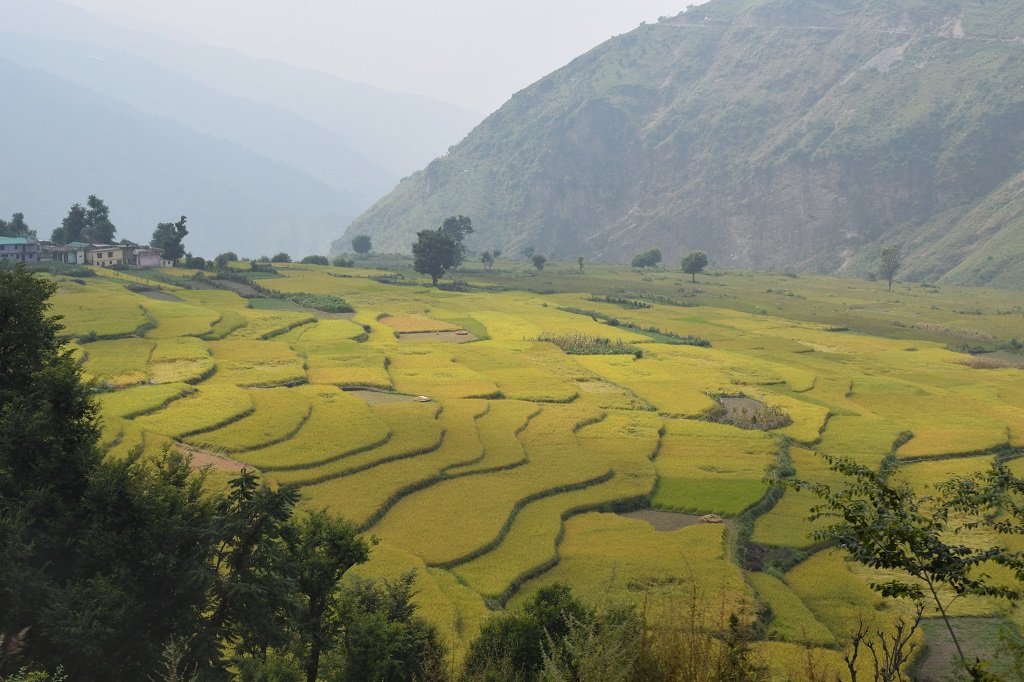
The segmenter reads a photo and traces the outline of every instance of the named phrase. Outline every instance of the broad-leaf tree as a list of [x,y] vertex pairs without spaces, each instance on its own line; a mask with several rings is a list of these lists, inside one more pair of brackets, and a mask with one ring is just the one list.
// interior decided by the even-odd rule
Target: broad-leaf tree
[[234,252],[228,251],[230,252],[224,252],[216,256],[213,261],[215,267],[222,270],[227,268],[229,262],[235,262],[239,261],[238,255]]
[[951,504],[949,500],[918,495],[908,483],[898,478],[888,466],[879,473],[848,458],[823,455],[830,469],[843,476],[844,484],[839,490],[824,484],[798,480],[788,483],[798,489],[807,488],[823,501],[812,509],[811,520],[826,519],[830,525],[813,533],[814,539],[835,542],[857,561],[872,568],[897,572],[893,579],[869,585],[884,596],[908,599],[918,603],[926,601],[935,607],[945,623],[962,663],[966,666],[966,658],[949,619],[949,606],[957,597],[971,595],[1016,599],[1020,596],[1018,590],[990,581],[984,569],[993,564],[1009,565],[1021,576],[1024,566],[1019,555],[1001,546],[984,547],[972,542],[958,542],[954,532],[963,526],[950,512],[965,511],[977,515],[984,512],[968,488],[958,504]]
[[540,254],[536,254],[532,256],[532,262],[537,271],[542,271],[547,261],[546,257]]
[[150,245],[163,250],[162,259],[176,262],[186,254],[183,242],[184,237],[189,234],[186,226],[187,220],[186,216],[181,216],[178,222],[172,223],[159,223],[153,233]]
[[85,226],[82,233],[83,241],[99,244],[106,244],[113,243],[116,233],[116,229],[109,219],[109,209],[105,203],[95,195],[91,195],[87,198],[85,221]]
[[372,241],[370,235],[358,235],[352,239],[352,247],[354,252],[360,255],[364,255],[368,253],[372,250]]
[[13,214],[11,220],[7,221],[0,219],[0,236],[20,238],[37,239],[36,231],[31,229],[25,221],[23,213],[18,212]]
[[489,251],[484,251],[481,255],[480,260],[486,270],[490,270],[493,265],[495,260],[493,254]]
[[693,283],[695,280],[695,276],[703,271],[708,263],[707,255],[701,251],[692,251],[682,258],[681,263],[681,268],[686,274],[691,274]]
[[83,242],[99,244],[110,244],[114,242],[116,232],[116,228],[109,218],[109,209],[103,200],[94,195],[89,195],[85,207],[77,203],[70,208],[67,216],[63,219],[61,227],[55,229],[52,234],[51,239],[55,244],[65,244],[73,242]]
[[86,226],[86,209],[80,204],[76,203],[70,208],[68,213],[62,221],[61,226],[55,229],[52,234],[51,239],[55,244],[66,244],[74,242],[80,242],[84,240],[84,233]]
[[891,291],[893,281],[902,264],[902,258],[900,248],[892,245],[881,250],[879,264],[881,276],[886,279],[888,286],[888,291]]
[[464,260],[466,251],[465,240],[468,235],[473,233],[472,221],[468,216],[459,215],[446,218],[437,231],[452,239],[458,248],[457,259],[453,268],[457,268]]
[[330,516],[324,511],[315,511],[295,522],[295,532],[285,537],[287,550],[297,571],[296,580],[299,602],[296,623],[301,634],[307,682],[316,682],[319,670],[321,655],[335,643],[342,625],[339,610],[340,602],[339,583],[346,572],[354,565],[365,562],[369,555],[369,543],[358,534],[351,523]]
[[631,265],[635,268],[652,268],[658,265],[662,259],[662,254],[660,249],[651,249],[635,256],[632,261]]
[[424,230],[417,233],[417,242],[413,243],[414,268],[417,272],[431,276],[433,286],[437,286],[439,278],[460,262],[460,247],[451,237],[438,230]]
[[0,633],[7,636],[28,629],[22,654],[24,662],[53,670],[60,664],[74,680],[145,679],[158,663],[164,643],[188,630],[201,607],[209,570],[209,520],[212,509],[202,494],[202,482],[179,455],[170,452],[155,462],[134,456],[124,459],[104,459],[98,447],[100,432],[92,388],[83,381],[76,359],[60,345],[60,320],[48,314],[48,300],[56,285],[20,268],[0,272]]

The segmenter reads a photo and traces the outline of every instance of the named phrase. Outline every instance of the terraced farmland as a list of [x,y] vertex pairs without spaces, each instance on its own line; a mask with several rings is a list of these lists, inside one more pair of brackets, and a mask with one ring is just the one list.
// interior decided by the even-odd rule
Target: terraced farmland
[[[957,348],[967,337],[999,343],[1024,330],[1024,312],[1006,292],[983,292],[988,308],[967,318],[953,311],[976,307],[980,292],[901,286],[889,294],[876,284],[826,279],[734,274],[709,277],[698,288],[671,272],[642,273],[589,267],[586,275],[551,266],[540,275],[506,266],[472,276],[465,292],[445,292],[418,285],[395,286],[373,280],[381,271],[290,265],[260,283],[271,291],[339,296],[356,308],[354,315],[330,314],[262,298],[254,306],[231,291],[189,290],[167,282],[182,272],[160,271],[168,301],[130,291],[124,278],[61,279],[55,306],[88,376],[96,382],[111,457],[176,441],[259,470],[271,481],[300,486],[304,505],[343,514],[381,541],[360,573],[390,576],[418,569],[418,599],[459,657],[492,610],[527,600],[540,586],[562,580],[590,600],[647,602],[655,614],[672,599],[698,593],[752,619],[760,612],[769,641],[758,644],[780,676],[797,664],[804,644],[830,666],[841,662],[834,648],[860,614],[887,615],[867,583],[876,577],[809,539],[809,493],[772,493],[765,472],[780,468],[823,483],[837,482],[817,453],[851,456],[872,467],[888,458],[902,463],[899,473],[921,489],[951,474],[979,471],[997,456],[1012,459],[1024,444],[1024,368],[979,364]],[[738,396],[788,415],[789,423],[768,431],[706,420],[722,396]],[[629,355],[568,354],[539,336],[578,333],[635,347]],[[684,514],[719,514],[726,524],[702,523],[687,515],[675,530],[658,531],[648,522],[614,513],[649,508]],[[962,600],[956,614],[1024,620],[1024,614],[985,600]],[[649,308],[620,306],[594,293],[642,298]],[[755,562],[737,563],[738,556],[785,558],[769,573]],[[764,296],[781,281],[800,297]],[[748,538],[737,531],[739,516],[752,524]],[[711,346],[682,345],[688,336],[699,336]]]

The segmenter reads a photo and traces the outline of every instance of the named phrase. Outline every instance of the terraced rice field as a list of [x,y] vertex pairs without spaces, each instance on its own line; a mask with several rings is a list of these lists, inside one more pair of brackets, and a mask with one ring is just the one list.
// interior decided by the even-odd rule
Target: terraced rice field
[[[266,283],[280,292],[328,294],[343,298],[357,309],[351,318],[264,301],[255,307],[229,290],[187,290],[160,283],[179,300],[155,300],[126,289],[126,278],[63,279],[54,305],[98,394],[111,457],[178,441],[243,462],[276,483],[298,485],[307,508],[329,508],[381,539],[361,574],[392,576],[418,569],[417,599],[459,657],[493,609],[524,602],[541,586],[561,580],[593,602],[632,601],[672,618],[672,602],[696,593],[746,617],[768,612],[767,640],[756,645],[781,680],[815,656],[824,667],[842,665],[836,648],[860,615],[890,616],[867,583],[879,577],[812,543],[807,515],[814,500],[806,493],[787,492],[772,506],[757,506],[769,489],[765,472],[785,463],[801,477],[837,484],[818,453],[848,456],[874,467],[890,456],[903,463],[898,473],[922,491],[953,473],[971,473],[1024,445],[1024,368],[980,366],[955,348],[964,339],[1006,340],[1024,330],[1024,313],[1011,294],[899,287],[890,295],[873,283],[766,275],[708,276],[697,286],[670,272],[640,273],[589,266],[586,276],[553,265],[539,275],[506,267],[472,276],[468,293],[448,293],[421,286],[390,286],[373,280],[381,271],[289,265]],[[754,553],[808,551],[808,558],[768,574],[737,565],[731,524],[697,524],[666,532],[612,512],[649,508],[733,518],[756,506],[751,544]],[[786,412],[792,423],[772,431],[750,430],[703,419],[725,395],[743,395]],[[573,332],[622,341],[643,351],[632,355],[570,355],[538,336]],[[1024,619],[984,600],[963,600],[957,614]],[[590,300],[594,292],[649,302],[649,309]],[[671,335],[704,337],[711,346],[673,345]],[[465,329],[477,340],[455,345],[442,335]],[[368,388],[401,394],[392,401],[345,389]],[[980,299],[988,302],[980,314],[960,315]],[[784,280],[793,297],[770,294]]]

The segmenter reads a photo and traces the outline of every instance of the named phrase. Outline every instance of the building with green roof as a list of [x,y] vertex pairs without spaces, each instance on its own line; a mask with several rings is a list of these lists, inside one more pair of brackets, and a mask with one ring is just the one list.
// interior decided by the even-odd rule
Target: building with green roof
[[39,244],[36,240],[23,237],[0,237],[0,259],[16,262],[39,262],[40,249]]

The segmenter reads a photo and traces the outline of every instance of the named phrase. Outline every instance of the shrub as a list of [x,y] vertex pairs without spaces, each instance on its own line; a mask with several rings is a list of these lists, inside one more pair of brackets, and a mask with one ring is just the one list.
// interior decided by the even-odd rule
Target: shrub
[[536,340],[554,343],[568,354],[591,355],[634,355],[638,358],[642,357],[643,353],[641,349],[624,343],[620,340],[613,341],[609,339],[580,333],[552,334],[543,332]]
[[285,295],[285,299],[302,306],[330,313],[341,313],[354,312],[354,309],[343,299],[336,296],[325,294],[296,293]]
[[332,260],[331,264],[336,267],[342,267],[344,268],[353,267],[355,264],[354,260],[346,258],[342,256],[337,256]]
[[284,252],[281,252],[276,254],[271,258],[271,262],[275,262],[288,263],[292,262],[290,255]]
[[301,263],[304,264],[321,265],[326,266],[330,264],[326,256],[316,255],[310,255],[305,257],[301,261]]
[[652,305],[643,301],[630,299],[621,297],[616,297],[607,295],[603,296],[592,295],[588,299],[589,301],[607,303],[619,305],[628,309],[650,309]]

